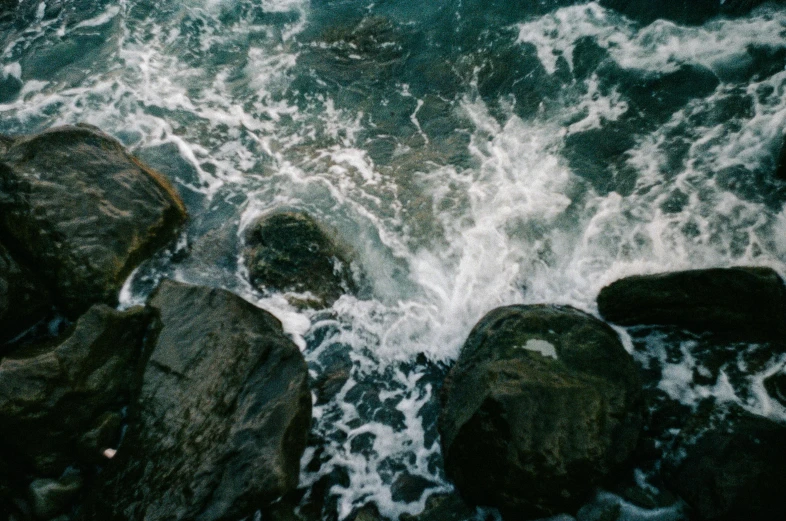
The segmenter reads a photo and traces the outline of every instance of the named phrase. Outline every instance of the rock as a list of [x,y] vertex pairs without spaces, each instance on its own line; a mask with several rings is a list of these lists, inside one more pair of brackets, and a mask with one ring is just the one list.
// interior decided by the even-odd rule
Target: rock
[[636,447],[642,424],[641,385],[632,357],[626,352],[612,328],[597,319],[568,306],[516,305],[494,309],[480,321],[471,332],[455,365],[446,378],[441,397],[442,406],[439,422],[446,471],[464,498],[472,504],[498,506],[504,518],[521,519],[545,517],[564,512],[575,512],[595,486],[624,463]]
[[699,25],[716,16],[741,16],[746,14],[755,7],[766,2],[768,0],[599,0],[602,6],[616,10],[628,17],[646,24],[658,19],[666,19],[680,24]]
[[149,313],[140,307],[122,312],[103,305],[95,305],[79,319],[73,328],[61,340],[51,343],[23,347],[0,360],[0,456],[17,463],[18,472],[34,471],[44,476],[57,476],[81,454],[80,438],[105,411],[118,410],[129,402],[144,337],[149,321]]
[[1,134],[0,135],[0,154],[5,154],[7,150],[14,142],[14,138]]
[[391,497],[394,502],[399,502],[410,503],[418,501],[428,489],[433,489],[439,485],[435,482],[422,476],[404,471],[397,477],[391,485]]
[[339,393],[351,376],[351,372],[353,364],[348,350],[334,348],[326,351],[320,356],[319,361],[321,366],[311,384],[312,389],[315,395],[317,405],[323,405],[327,403]]
[[724,417],[701,421],[684,429],[675,451],[676,460],[664,466],[664,481],[691,506],[696,519],[707,521],[736,521],[747,519],[762,521],[783,520],[783,491],[786,486],[786,476],[783,471],[786,466],[786,452],[783,448],[783,441],[786,437],[786,425],[735,408]]
[[[313,483],[305,488],[296,489],[271,505],[263,511],[263,519],[271,521],[336,521],[339,510],[339,496],[330,493],[333,487],[346,488],[351,486],[348,469],[338,466],[329,470]],[[331,458],[325,453],[326,441],[312,431],[309,446],[315,449],[311,459],[306,465],[306,470],[312,473],[322,470],[320,465]]]
[[426,507],[423,512],[417,515],[412,515],[404,514],[400,517],[400,521],[467,521],[474,520],[476,515],[476,509],[469,507],[461,498],[458,494],[441,494],[439,495],[432,495],[426,502]]
[[41,281],[32,271],[18,263],[4,246],[0,243],[0,345],[26,330],[47,316],[51,309],[52,304],[51,297]]
[[342,295],[356,290],[351,268],[351,259],[348,250],[335,242],[335,233],[327,229],[305,213],[299,212],[281,212],[263,216],[251,226],[246,234],[245,258],[252,284],[262,290],[268,290],[303,293],[309,292],[316,298],[314,302],[303,301],[307,307],[325,307],[330,305]]
[[769,377],[764,380],[764,385],[769,397],[779,402],[782,406],[786,407],[786,373],[780,372]]
[[349,521],[384,521],[385,519],[380,514],[376,504],[370,503],[353,512],[347,519]]
[[143,375],[140,394],[130,413],[128,432],[82,510],[84,519],[119,520],[231,520],[243,518],[296,487],[298,480],[300,458],[304,451],[311,419],[311,403],[306,362],[295,344],[284,335],[279,320],[228,291],[164,281],[150,300],[149,306],[158,316],[157,337]]
[[91,461],[96,464],[105,463],[106,454],[106,450],[117,445],[118,440],[122,425],[122,415],[117,412],[111,411],[103,414],[96,419],[87,432],[80,437],[79,442],[79,447],[81,451],[81,459],[85,461]]
[[56,300],[73,319],[94,303],[116,304],[118,291],[131,271],[144,259],[171,240],[186,218],[186,211],[179,197],[168,181],[127,153],[120,143],[91,126],[55,128],[36,135],[16,139],[0,157],[0,237],[15,256],[35,268],[53,292]]
[[71,475],[58,479],[37,479],[32,482],[29,487],[30,500],[32,505],[34,514],[40,519],[47,520],[65,512],[82,489],[83,482],[81,476],[77,475]]
[[695,270],[648,275],[631,276],[614,282],[600,291],[597,301],[600,314],[608,321],[623,325],[654,324],[669,324],[700,332],[711,331],[722,333],[734,338],[780,340],[786,329],[786,290],[782,281],[776,272],[769,268],[751,267],[736,267]]

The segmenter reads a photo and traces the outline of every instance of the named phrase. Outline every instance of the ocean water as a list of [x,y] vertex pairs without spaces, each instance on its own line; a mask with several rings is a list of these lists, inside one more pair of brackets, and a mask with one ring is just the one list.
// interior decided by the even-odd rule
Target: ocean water
[[[193,218],[177,245],[135,270],[123,290],[122,305],[139,304],[162,277],[230,289],[277,316],[304,352],[314,379],[343,366],[351,377],[330,396],[315,396],[313,439],[302,461],[303,504],[320,494],[327,498],[323,519],[343,519],[370,502],[387,518],[420,512],[431,495],[453,490],[444,474],[435,423],[440,382],[475,322],[494,307],[515,303],[559,303],[597,314],[595,299],[601,287],[626,275],[699,267],[768,266],[786,276],[786,186],[773,175],[786,121],[786,6],[765,5],[738,19],[713,19],[700,26],[684,26],[661,19],[645,26],[592,2],[471,0],[45,0],[21,3],[16,14],[0,19],[0,133],[16,135],[81,122],[101,127],[175,182]],[[331,226],[355,252],[365,280],[358,296],[343,296],[328,310],[304,311],[290,305],[285,295],[258,292],[248,284],[241,257],[244,229],[260,215],[280,208],[303,210]],[[737,403],[755,413],[786,421],[786,411],[764,391],[763,378],[782,371],[786,359],[775,357],[743,373],[744,355],[731,361],[716,384],[702,386],[694,380],[701,340],[619,329],[641,367],[664,366],[651,385],[690,408],[706,397]],[[680,519],[679,507],[646,511],[623,502],[623,519]],[[600,491],[594,506],[619,499]],[[594,519],[590,503],[578,519]]]

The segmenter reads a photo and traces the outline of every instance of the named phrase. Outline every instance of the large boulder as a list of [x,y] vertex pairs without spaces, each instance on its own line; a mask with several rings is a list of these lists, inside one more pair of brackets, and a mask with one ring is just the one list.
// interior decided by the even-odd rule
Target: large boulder
[[33,512],[38,519],[52,519],[60,514],[64,514],[69,508],[81,490],[84,482],[79,474],[68,474],[59,479],[44,478],[35,480],[29,485],[28,494]]
[[148,306],[158,315],[157,338],[143,374],[140,393],[131,411],[127,434],[83,509],[85,520],[234,520],[242,518],[297,486],[300,459],[305,448],[312,415],[306,363],[298,348],[283,332],[279,320],[228,291],[165,281],[154,294]]
[[40,279],[29,269],[18,262],[2,244],[0,244],[0,345],[9,340],[42,319],[50,312],[52,304],[51,296]]
[[465,499],[475,504],[497,506],[506,519],[533,519],[576,510],[598,483],[621,466],[635,449],[642,423],[641,384],[632,357],[626,352],[614,330],[596,318],[568,306],[514,305],[493,310],[480,321],[471,332],[455,365],[448,374],[441,395],[442,407],[439,422],[446,471]]
[[252,284],[260,289],[311,294],[315,300],[302,302],[313,307],[329,306],[342,295],[356,289],[351,268],[351,253],[337,242],[336,234],[317,222],[307,214],[300,212],[274,212],[260,218],[249,227],[245,239],[245,259]]
[[35,268],[53,292],[57,303],[74,319],[93,303],[116,304],[119,288],[134,268],[149,255],[172,239],[186,217],[186,211],[178,195],[168,181],[127,153],[119,142],[90,126],[55,128],[36,135],[14,139],[0,157],[0,238],[17,257]]
[[674,451],[674,459],[664,463],[664,478],[667,485],[680,495],[693,510],[693,518],[704,521],[737,521],[741,520],[782,521],[784,512],[783,492],[786,488],[786,452],[782,443],[786,436],[786,426],[763,417],[753,415],[738,408],[734,408],[718,417],[698,417],[682,430]]
[[628,277],[616,281],[601,290],[597,300],[599,312],[608,321],[623,325],[657,324],[675,325],[700,332],[713,331],[733,337],[780,340],[786,331],[786,289],[779,275],[773,269],[757,267],[736,267],[694,270]]
[[149,314],[142,307],[120,312],[103,305],[95,305],[83,315],[63,339],[41,345],[31,345],[14,351],[0,360],[0,458],[13,463],[18,477],[28,472],[58,477],[66,467],[77,462],[91,464],[100,458],[100,449],[83,443],[82,436],[93,429],[104,413],[123,408],[129,401],[145,334],[149,323]]

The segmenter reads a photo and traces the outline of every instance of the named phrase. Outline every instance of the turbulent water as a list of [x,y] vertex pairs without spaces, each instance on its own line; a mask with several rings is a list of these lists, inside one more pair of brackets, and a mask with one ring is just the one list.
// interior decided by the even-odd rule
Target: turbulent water
[[[316,401],[312,442],[304,457],[300,483],[304,489],[330,474],[328,519],[344,518],[361,505],[373,502],[386,517],[421,512],[429,495],[453,490],[444,475],[435,420],[440,381],[474,323],[493,307],[514,303],[561,303],[595,313],[598,289],[621,276],[685,268],[745,265],[769,266],[786,275],[786,186],[772,176],[786,122],[786,8],[766,5],[739,19],[714,19],[701,26],[684,26],[661,20],[643,26],[595,3],[458,0],[43,0],[0,22],[0,133],[24,134],[61,124],[83,122],[101,127],[175,182],[193,218],[177,246],[135,271],[124,288],[123,305],[139,304],[161,277],[228,288],[276,315],[303,350],[315,381],[330,367],[344,366],[352,375],[336,393]],[[365,277],[359,296],[343,296],[329,311],[298,311],[283,295],[259,293],[248,284],[241,257],[243,229],[259,215],[280,208],[304,210],[333,227],[354,250]],[[765,395],[762,379],[783,369],[784,359],[771,359],[752,376],[727,378],[738,364],[733,362],[716,385],[702,387],[692,380],[698,341],[621,333],[641,364],[664,363],[660,389],[691,407],[706,395],[737,402],[756,413],[786,420],[786,411]],[[672,519],[674,510],[644,512],[625,504],[625,519]]]

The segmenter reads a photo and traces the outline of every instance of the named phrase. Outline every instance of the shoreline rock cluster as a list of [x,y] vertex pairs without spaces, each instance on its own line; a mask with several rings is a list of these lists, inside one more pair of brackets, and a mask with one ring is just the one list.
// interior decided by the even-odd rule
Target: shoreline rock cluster
[[[330,507],[315,496],[327,496],[336,476],[326,476],[307,491],[297,489],[302,456],[309,442],[313,394],[322,403],[347,379],[351,363],[337,355],[337,371],[310,379],[305,360],[276,318],[228,291],[163,280],[144,306],[114,310],[124,278],[147,257],[172,242],[187,219],[185,207],[170,183],[127,153],[116,140],[89,126],[56,128],[34,136],[0,139],[0,509],[15,521],[124,520],[240,520],[261,509],[273,521],[321,521]],[[601,486],[647,508],[684,501],[693,520],[780,519],[784,456],[779,447],[786,426],[735,407],[709,402],[686,415],[677,403],[674,415],[656,403],[663,394],[625,348],[610,323],[636,328],[652,324],[706,336],[711,358],[714,345],[736,341],[764,343],[766,356],[785,350],[786,288],[779,275],[769,268],[737,267],[626,277],[602,289],[597,300],[602,320],[566,305],[516,305],[493,309],[475,325],[455,363],[441,373],[437,423],[445,470],[458,492],[430,497],[423,514],[402,516],[401,521],[470,520],[477,506],[497,507],[505,519],[533,519],[580,510]],[[304,213],[288,211],[263,215],[246,230],[243,255],[252,285],[262,292],[284,292],[299,307],[324,309],[344,294],[358,292],[360,276],[353,254],[336,239],[337,234]],[[638,486],[625,487],[635,469],[649,466],[659,487],[676,495],[657,497]],[[383,519],[371,503],[353,513],[349,519]],[[784,380],[774,377],[765,384],[773,396],[786,395]],[[396,489],[418,498],[420,484],[403,479]],[[679,432],[666,443],[656,437],[670,430]],[[314,503],[298,509],[298,501],[308,495]],[[700,376],[711,383],[721,378],[717,372]],[[613,509],[601,514],[608,520],[619,518]]]
[[168,180],[126,152],[120,143],[92,126],[59,127],[35,135],[0,139],[0,510],[9,521],[86,519],[241,519],[295,487],[311,421],[311,400],[305,359],[274,317],[228,291],[163,281],[146,306],[116,311],[119,290],[130,273],[145,259],[174,240],[187,219],[186,207]]

